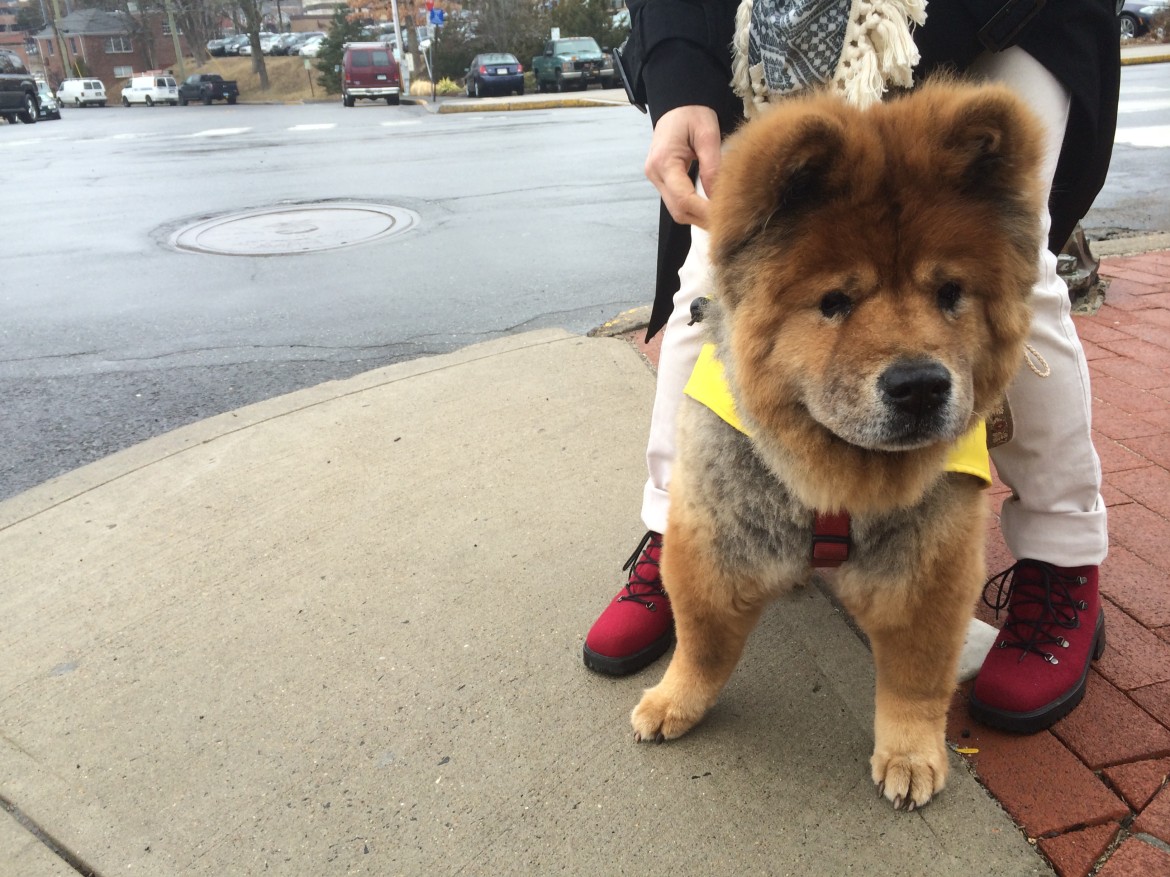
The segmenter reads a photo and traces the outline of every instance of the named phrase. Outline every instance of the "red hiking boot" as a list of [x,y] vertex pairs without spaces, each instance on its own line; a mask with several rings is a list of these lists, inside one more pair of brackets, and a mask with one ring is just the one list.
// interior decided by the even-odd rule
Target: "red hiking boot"
[[1008,613],[999,637],[984,661],[971,692],[969,709],[973,718],[989,726],[1020,733],[1032,733],[1045,729],[1069,713],[1083,698],[1091,661],[1101,656],[1105,647],[1104,617],[1098,590],[1098,566],[1063,568],[1025,558],[989,580],[986,588],[997,587],[995,600],[984,599],[997,613],[1006,606]]
[[589,669],[605,674],[619,676],[631,674],[652,663],[668,649],[674,639],[673,616],[669,599],[662,586],[659,565],[662,548],[662,535],[648,531],[622,569],[630,571],[627,584],[601,614],[588,633],[583,650],[584,663]]

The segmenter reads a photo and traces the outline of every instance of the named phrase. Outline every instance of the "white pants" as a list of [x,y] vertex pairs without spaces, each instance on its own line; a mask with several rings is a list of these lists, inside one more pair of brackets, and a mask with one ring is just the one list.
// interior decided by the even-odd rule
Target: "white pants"
[[[1091,404],[1087,363],[1071,317],[1068,289],[1056,273],[1056,258],[1044,246],[1039,254],[1041,273],[1032,295],[1034,314],[1029,343],[1051,370],[1048,377],[1040,378],[1030,367],[1022,368],[1008,391],[1016,431],[1013,440],[991,452],[998,474],[1014,494],[1003,504],[1001,527],[1007,546],[1016,558],[1030,558],[1064,566],[1099,565],[1107,551],[1106,510],[1100,495],[1101,469],[1091,438]],[[647,450],[648,480],[644,490],[642,516],[646,528],[661,533],[666,526],[671,468],[675,455],[675,420],[686,383],[703,340],[701,325],[688,326],[690,302],[711,292],[707,233],[693,226],[690,252],[679,273],[680,287],[663,336]],[[1044,123],[1047,132],[1044,177],[1051,182],[1066,127],[1070,100],[1067,90],[1024,50],[1013,48],[997,54],[984,53],[972,67],[972,73],[1007,84],[1023,97]],[[1042,240],[1047,240],[1047,214]]]

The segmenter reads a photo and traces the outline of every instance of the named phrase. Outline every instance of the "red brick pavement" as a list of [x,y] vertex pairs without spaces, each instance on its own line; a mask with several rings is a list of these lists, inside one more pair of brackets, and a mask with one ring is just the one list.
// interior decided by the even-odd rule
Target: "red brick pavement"
[[[1170,250],[1103,260],[1100,273],[1111,280],[1104,304],[1096,315],[1075,318],[1090,364],[1094,402],[1094,434],[1104,473],[1104,494],[1110,513],[1111,550],[1100,574],[1107,617],[1107,651],[1091,673],[1086,698],[1074,712],[1047,731],[1029,736],[1008,735],[974,724],[966,710],[966,685],[956,693],[949,721],[949,739],[965,756],[977,777],[1047,857],[1060,877],[1170,877],[1170,624]],[[1013,562],[993,521],[988,540],[988,569],[1000,570]],[[659,339],[645,346],[640,331],[626,336],[655,366]],[[992,508],[997,512],[1007,490],[1000,485],[991,491]]]

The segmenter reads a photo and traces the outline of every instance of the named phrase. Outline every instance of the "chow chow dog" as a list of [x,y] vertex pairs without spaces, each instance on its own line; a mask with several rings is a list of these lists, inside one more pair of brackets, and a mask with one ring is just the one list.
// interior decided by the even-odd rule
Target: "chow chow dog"
[[[899,810],[923,806],[944,787],[948,769],[944,726],[964,636],[984,579],[985,480],[946,466],[956,444],[994,409],[1022,362],[1042,238],[1041,137],[1039,123],[1007,88],[937,79],[906,95],[861,111],[828,94],[795,99],[744,125],[726,147],[711,204],[710,238],[713,290],[700,315],[710,343],[707,360],[722,371],[727,405],[683,399],[661,571],[675,614],[677,646],[662,682],[646,691],[631,715],[637,741],[674,739],[696,725],[717,700],[767,602],[809,577],[812,556],[849,549],[832,578],[834,592],[870,640],[876,672],[875,744],[870,766],[877,789]],[[813,538],[818,514],[846,523],[846,530]]]

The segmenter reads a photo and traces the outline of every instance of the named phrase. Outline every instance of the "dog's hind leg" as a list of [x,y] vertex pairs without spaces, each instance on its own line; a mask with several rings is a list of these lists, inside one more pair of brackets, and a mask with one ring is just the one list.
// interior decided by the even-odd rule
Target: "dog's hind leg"
[[754,628],[767,601],[760,589],[754,589],[751,599],[744,599],[743,581],[727,579],[711,560],[711,554],[693,532],[685,532],[672,521],[664,538],[663,577],[670,595],[675,619],[677,644],[670,664],[661,682],[646,691],[631,716],[636,740],[660,742],[680,736],[699,722],[714,703],[738,662],[748,636]]

